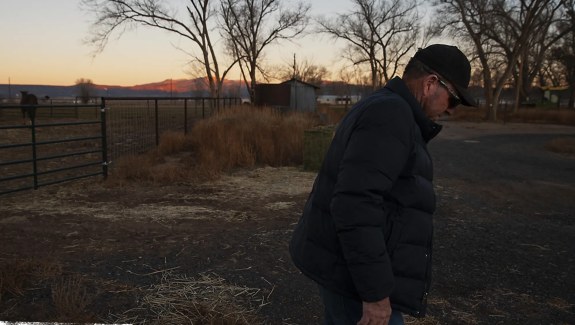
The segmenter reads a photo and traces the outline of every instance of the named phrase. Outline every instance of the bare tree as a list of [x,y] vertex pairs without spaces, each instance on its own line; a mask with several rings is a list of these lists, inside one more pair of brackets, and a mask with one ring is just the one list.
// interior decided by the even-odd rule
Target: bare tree
[[344,40],[347,44],[351,45],[346,52],[346,58],[355,65],[368,65],[371,75],[371,87],[376,89],[398,72],[402,65],[403,61],[416,46],[420,35],[420,18],[417,11],[417,4],[415,0],[353,0],[354,6],[353,11],[339,14],[334,18],[321,17],[317,21],[320,27],[319,32],[326,33],[337,39]]
[[308,12],[311,5],[300,2],[290,9],[282,7],[282,0],[221,0],[221,7],[222,27],[230,50],[234,57],[238,59],[242,77],[249,92],[251,101],[254,102],[254,92],[257,81],[258,72],[265,73],[260,62],[267,47],[277,41],[291,39],[301,34],[308,23]]
[[87,41],[95,47],[97,53],[103,51],[112,35],[116,33],[121,34],[128,29],[139,27],[150,27],[168,32],[182,37],[192,43],[192,50],[187,52],[191,57],[191,65],[199,64],[203,69],[207,78],[211,95],[215,97],[220,97],[225,77],[236,62],[232,62],[224,70],[220,66],[220,61],[215,48],[214,31],[216,10],[212,7],[213,0],[188,0],[189,4],[186,8],[185,14],[189,21],[189,25],[184,19],[180,19],[176,11],[168,9],[162,0],[82,0],[81,4],[84,10],[95,16],[90,35]]
[[[554,67],[555,77],[562,75],[562,81],[566,83],[569,87],[570,91],[568,106],[571,110],[575,108],[575,0],[563,0],[563,11],[565,15],[565,19],[558,27],[561,32],[565,32],[565,35],[552,50],[550,57],[551,67]],[[557,80],[555,85],[559,85],[559,80]]]
[[[470,44],[476,57],[482,65],[485,96],[488,107],[487,118],[496,120],[499,100],[502,90],[507,84],[514,70],[519,67],[517,71],[523,71],[528,63],[529,49],[534,46],[533,37],[541,43],[549,45],[550,19],[554,19],[559,0],[480,0],[476,1],[456,0],[434,0],[437,11],[436,23],[439,30],[446,30],[463,44]],[[542,60],[540,50],[537,60]],[[539,37],[545,38],[543,43]],[[522,85],[516,84],[517,89]]]
[[[557,29],[558,25],[562,20],[561,1],[542,1],[538,10],[537,3],[533,2],[531,7],[525,2],[509,1],[509,4],[499,3],[501,19],[506,22],[512,37],[509,44],[500,44],[500,46],[510,48],[513,43],[516,36],[521,35],[522,29],[529,29],[529,36],[525,40],[526,44],[520,52],[517,61],[517,63],[513,70],[514,85],[516,93],[515,100],[514,111],[517,112],[520,104],[525,98],[535,79],[551,46],[563,38],[565,32]],[[530,27],[523,25],[523,16],[528,16],[531,10],[535,13]]]
[[85,104],[89,102],[91,98],[95,96],[95,86],[91,79],[90,79],[81,78],[76,80],[77,93],[82,103]]
[[296,79],[313,85],[320,86],[325,79],[329,76],[329,72],[325,66],[313,64],[313,63],[306,59],[301,61],[297,61],[294,55],[294,59],[293,63],[289,63],[273,68],[276,72],[274,76],[277,79],[284,81],[292,79]]

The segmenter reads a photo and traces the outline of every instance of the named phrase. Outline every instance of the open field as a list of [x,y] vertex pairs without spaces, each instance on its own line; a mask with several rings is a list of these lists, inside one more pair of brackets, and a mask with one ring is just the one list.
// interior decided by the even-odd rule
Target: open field
[[[238,170],[217,180],[202,183],[180,182],[160,185],[124,182],[121,186],[100,182],[71,183],[0,198],[0,320],[91,322],[124,322],[172,324],[194,320],[199,324],[320,324],[321,309],[316,287],[293,267],[287,254],[287,244],[313,181],[315,174],[294,168],[264,168]],[[430,303],[429,317],[423,320],[408,319],[408,324],[574,324],[575,314],[575,214],[575,156],[551,151],[546,146],[558,139],[575,139],[575,127],[545,125],[445,122],[445,130],[429,144],[435,163],[438,209],[435,219],[434,281]]]

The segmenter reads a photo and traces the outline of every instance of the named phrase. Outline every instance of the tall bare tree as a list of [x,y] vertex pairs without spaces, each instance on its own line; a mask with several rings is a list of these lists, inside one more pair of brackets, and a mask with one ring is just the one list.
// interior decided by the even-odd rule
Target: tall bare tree
[[550,57],[552,64],[557,62],[561,69],[554,70],[555,72],[562,71],[554,76],[562,75],[565,83],[569,86],[570,94],[568,104],[569,109],[575,109],[575,0],[564,0],[563,5],[563,11],[565,15],[565,19],[559,26],[559,30],[566,33],[564,38],[561,39],[552,50]]
[[[211,96],[220,97],[224,80],[227,74],[236,62],[231,62],[224,70],[220,66],[220,58],[215,48],[214,27],[217,23],[214,19],[217,13],[213,6],[214,0],[188,0],[188,4],[185,8],[185,14],[179,16],[177,11],[168,9],[163,0],[82,0],[81,4],[84,10],[95,16],[90,33],[87,41],[95,46],[96,53],[103,51],[112,35],[116,33],[121,34],[127,29],[139,27],[150,27],[168,32],[182,37],[191,42],[192,46],[188,53],[192,58],[191,63],[200,65],[203,69],[208,81]],[[180,16],[187,16],[188,23]]]
[[[487,118],[496,120],[500,95],[503,89],[508,83],[514,70],[519,65],[518,71],[523,71],[528,63],[528,55],[530,47],[534,45],[532,38],[545,37],[550,37],[549,19],[554,18],[558,3],[563,0],[479,0],[475,1],[459,0],[433,0],[437,10],[436,23],[439,30],[446,30],[463,44],[470,44],[476,57],[482,65],[485,96],[488,107]],[[521,84],[515,86],[521,89]],[[547,46],[550,44],[545,39]]]
[[337,39],[341,39],[350,46],[346,52],[346,58],[356,65],[368,65],[371,73],[371,87],[376,89],[398,72],[402,65],[403,61],[411,51],[415,48],[420,36],[420,17],[417,11],[417,4],[415,0],[352,0],[354,5],[351,12],[341,13],[334,17],[318,17],[319,32],[326,33]]
[[308,23],[308,13],[311,5],[300,2],[289,8],[282,6],[283,1],[279,0],[221,0],[221,9],[222,25],[229,48],[234,57],[238,59],[242,77],[249,92],[252,103],[254,102],[254,92],[257,81],[258,72],[265,73],[260,62],[267,47],[275,42],[291,39],[301,34]]
[[[499,3],[499,14],[502,19],[507,25],[512,37],[509,44],[499,44],[504,48],[510,48],[517,36],[521,35],[522,29],[530,29],[529,36],[525,40],[526,44],[520,52],[517,61],[517,63],[513,70],[514,85],[516,93],[515,100],[514,111],[517,112],[520,104],[525,98],[529,90],[532,86],[535,78],[539,72],[550,47],[565,36],[565,31],[561,31],[557,29],[558,25],[564,18],[561,14],[561,1],[553,1],[541,2],[540,9],[536,8],[537,4],[533,1],[533,5],[529,8],[529,3],[524,2],[512,1]],[[529,15],[530,10],[534,10],[536,15],[533,19],[531,26],[522,25],[523,17]]]

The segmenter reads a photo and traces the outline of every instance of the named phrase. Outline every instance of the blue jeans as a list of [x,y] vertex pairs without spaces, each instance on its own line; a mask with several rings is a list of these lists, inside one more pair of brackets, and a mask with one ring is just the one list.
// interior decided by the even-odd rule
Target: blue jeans
[[[361,301],[356,300],[349,298],[343,296],[328,290],[321,286],[319,286],[320,291],[320,295],[324,304],[324,325],[355,325],[362,318],[363,306]],[[388,325],[404,325],[404,322],[402,313],[394,310],[389,321]]]

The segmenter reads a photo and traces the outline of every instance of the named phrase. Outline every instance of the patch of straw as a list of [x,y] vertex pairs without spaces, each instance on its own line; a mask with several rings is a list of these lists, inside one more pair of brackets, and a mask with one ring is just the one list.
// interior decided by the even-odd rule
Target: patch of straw
[[161,324],[234,324],[239,325],[246,324],[264,324],[257,314],[258,309],[267,304],[267,300],[271,294],[266,295],[259,289],[230,284],[216,274],[201,274],[196,278],[174,275],[170,272],[163,272],[160,283],[149,288],[146,293],[140,300],[140,305],[136,308],[127,311],[121,315],[114,317],[113,321],[118,323]]

